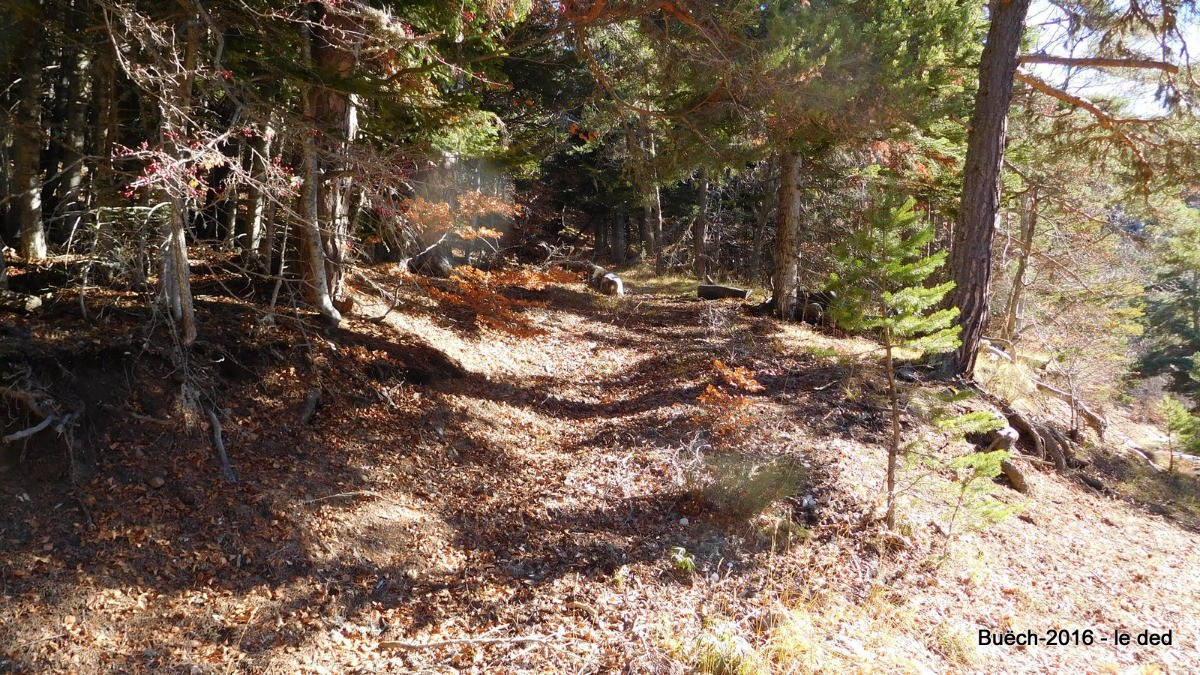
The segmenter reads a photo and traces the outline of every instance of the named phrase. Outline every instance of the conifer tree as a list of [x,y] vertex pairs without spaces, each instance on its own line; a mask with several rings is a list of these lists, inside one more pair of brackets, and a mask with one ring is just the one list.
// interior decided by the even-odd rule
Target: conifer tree
[[1197,435],[1200,430],[1200,422],[1185,406],[1180,400],[1167,393],[1159,402],[1157,406],[1158,412],[1163,416],[1166,427],[1169,458],[1168,465],[1168,472],[1174,472],[1175,452],[1177,447],[1184,448],[1196,447]]
[[884,197],[865,213],[863,226],[835,250],[840,270],[832,275],[829,287],[837,297],[831,311],[838,325],[850,330],[875,333],[884,351],[891,412],[891,437],[888,449],[887,487],[887,526],[895,526],[895,484],[900,445],[900,404],[895,367],[896,349],[905,348],[931,354],[950,352],[958,346],[957,308],[936,310],[937,306],[953,287],[953,282],[927,287],[923,284],[946,260],[944,251],[925,256],[926,247],[934,237],[934,229],[914,212],[915,200],[910,197],[904,200]]

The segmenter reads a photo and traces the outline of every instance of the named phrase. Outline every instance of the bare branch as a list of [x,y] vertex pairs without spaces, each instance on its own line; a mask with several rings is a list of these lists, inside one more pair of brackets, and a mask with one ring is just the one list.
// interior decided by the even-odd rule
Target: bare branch
[[1122,68],[1159,70],[1172,74],[1177,74],[1180,69],[1178,65],[1168,62],[1148,59],[1112,58],[1090,57],[1071,57],[1046,54],[1027,54],[1020,57],[1020,64],[1043,64],[1073,67]]

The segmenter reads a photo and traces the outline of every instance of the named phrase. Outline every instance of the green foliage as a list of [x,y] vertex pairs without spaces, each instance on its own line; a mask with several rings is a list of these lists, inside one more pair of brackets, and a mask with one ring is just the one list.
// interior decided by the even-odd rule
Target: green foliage
[[1174,469],[1174,453],[1179,450],[1191,453],[1200,452],[1200,419],[1189,411],[1182,401],[1168,393],[1156,404],[1156,409],[1163,418],[1167,434],[1168,450],[1170,454],[1170,468]]
[[914,210],[915,200],[881,196],[865,214],[863,225],[834,251],[839,270],[832,275],[828,287],[836,299],[830,312],[840,325],[849,329],[876,333],[885,351],[885,365],[890,397],[892,435],[888,453],[887,484],[887,525],[895,526],[896,476],[900,452],[900,400],[895,371],[894,350],[900,346],[928,353],[945,353],[958,346],[957,308],[934,309],[953,286],[953,282],[927,287],[922,284],[945,262],[946,252],[926,254],[925,249],[933,240],[933,229],[929,224],[921,222]]
[[936,420],[935,425],[938,429],[946,433],[953,438],[962,438],[970,434],[982,434],[1001,429],[1007,425],[1005,421],[992,412],[982,411],[977,411],[949,417],[942,417]]
[[914,210],[915,200],[909,198],[902,201],[885,198],[865,213],[863,226],[834,249],[839,271],[832,275],[828,287],[837,298],[830,310],[838,324],[848,330],[875,333],[882,339],[885,348],[906,347],[929,353],[945,353],[958,347],[958,328],[953,324],[959,309],[935,309],[953,287],[953,282],[927,287],[921,284],[946,261],[945,251],[926,255],[924,251],[934,237],[932,226],[921,222]]
[[669,552],[669,559],[673,567],[677,572],[690,574],[695,572],[696,568],[694,555],[681,546],[675,546]]
[[945,469],[953,472],[954,478],[951,487],[954,507],[949,517],[949,531],[952,536],[960,523],[970,530],[978,529],[1002,521],[1016,511],[1014,507],[994,499],[991,494],[995,486],[995,479],[1002,474],[1001,464],[1011,456],[1005,449],[989,452],[971,452],[952,459],[945,464]]

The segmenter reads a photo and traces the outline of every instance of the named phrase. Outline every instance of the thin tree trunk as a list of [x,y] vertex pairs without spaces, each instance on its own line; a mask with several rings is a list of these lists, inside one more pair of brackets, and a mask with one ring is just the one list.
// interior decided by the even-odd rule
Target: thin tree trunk
[[707,171],[701,167],[699,174],[698,214],[693,224],[694,272],[698,279],[704,280],[708,272],[708,252],[707,248],[708,230],[708,218],[707,214],[709,197],[709,181]]
[[972,377],[981,340],[988,318],[992,290],[991,283],[993,243],[1001,191],[1000,179],[1005,149],[1007,118],[1018,60],[1019,49],[1030,0],[990,0],[990,26],[981,61],[979,84],[968,140],[963,182],[963,193],[950,254],[950,270],[956,285],[951,302],[960,309],[961,345],[953,355],[951,364],[952,373]]
[[[350,207],[354,178],[351,174],[349,153],[358,131],[356,97],[331,88],[320,87],[313,90],[313,119],[320,125],[321,151],[317,158],[321,182],[319,201],[321,221],[326,225],[323,240],[327,283],[331,300],[335,307],[340,306],[343,294],[347,252],[350,235]],[[355,19],[343,13],[329,13],[318,17],[312,30],[311,50],[312,62],[318,72],[329,72],[345,78],[351,77],[357,64],[363,29]]]
[[[756,218],[751,258],[748,273],[750,279],[756,284],[762,278],[761,268],[762,264],[762,251],[766,236],[767,227],[773,206],[772,200],[765,199],[760,202],[755,214]],[[779,161],[778,155],[772,162],[777,165]],[[769,174],[768,186],[774,181]]]
[[1191,316],[1192,330],[1194,334],[1200,334],[1200,270],[1192,270],[1191,275]]
[[72,75],[68,90],[69,99],[64,141],[67,151],[65,160],[67,164],[59,183],[59,196],[66,225],[73,234],[82,220],[87,207],[83,184],[84,164],[87,153],[86,145],[89,101],[91,94],[91,64],[87,54],[80,54],[76,60],[76,68]]
[[1023,295],[1026,285],[1026,274],[1029,259],[1032,253],[1038,213],[1038,197],[1036,188],[1032,188],[1022,197],[1021,214],[1021,230],[1020,249],[1010,297],[1006,310],[1002,336],[1011,345],[1017,336],[1024,302]]
[[[259,261],[265,270],[273,270],[273,254],[276,244],[276,240],[278,205],[278,196],[273,195],[268,200],[264,194],[260,193],[265,203],[263,213],[262,234],[257,249]],[[283,143],[281,138],[277,141],[272,143],[269,149],[269,161],[273,161],[277,157],[282,157]],[[281,245],[286,247],[286,241]]]
[[[187,347],[194,342],[197,332],[190,282],[190,272],[186,236],[186,204],[181,192],[184,186],[174,186],[168,191],[169,217],[163,222],[163,233],[166,239],[163,266],[163,292],[175,320],[181,323],[182,344]],[[193,17],[189,17],[183,30],[185,36],[184,55],[181,72],[177,73],[175,86],[163,95],[160,105],[163,123],[160,128],[160,143],[165,147],[184,142],[188,134],[186,115],[190,108],[200,40],[200,27]]]
[[[300,129],[303,157],[303,185],[300,197],[301,209],[300,263],[304,275],[309,300],[323,316],[336,325],[341,321],[341,314],[333,305],[326,270],[325,250],[320,223],[320,178],[318,164],[318,151],[314,134],[316,130]],[[305,118],[311,123],[316,121],[316,85],[307,82],[303,88]],[[304,26],[304,62],[311,66],[313,62],[313,27]]]
[[886,524],[889,529],[894,529],[895,525],[896,499],[895,487],[897,467],[900,444],[900,412],[893,357],[892,335],[890,329],[885,328],[884,334],[885,348],[885,364],[888,381],[891,410],[891,441],[888,449],[887,482],[887,505]]
[[39,40],[40,30],[35,21],[26,20],[18,32],[24,39],[13,49],[19,64],[20,79],[16,88],[17,110],[13,142],[13,188],[17,194],[16,206],[21,255],[27,260],[34,261],[44,259],[47,254],[46,236],[42,216],[42,203],[44,179],[41,171],[42,149],[42,46]]
[[665,270],[665,262],[663,256],[663,223],[661,203],[661,193],[659,185],[656,164],[656,139],[653,131],[643,115],[642,126],[645,137],[651,164],[649,179],[652,189],[649,199],[648,220],[646,226],[649,238],[652,243],[652,249],[649,253],[655,257],[654,266],[656,275],[662,275]]
[[774,293],[775,310],[780,318],[787,320],[793,317],[797,291],[799,268],[799,230],[801,214],[800,183],[800,156],[792,150],[780,154],[781,175],[778,195],[775,268]]
[[602,216],[595,219],[595,231],[594,258],[598,260],[607,258],[611,255],[609,244],[609,230],[610,226],[608,220]]
[[613,217],[612,228],[610,232],[611,250],[611,259],[616,264],[622,264],[625,262],[627,218],[624,212],[619,211],[614,213]]
[[[105,251],[112,246],[114,239],[109,221],[105,220],[103,207],[114,206],[118,193],[114,178],[115,173],[112,158],[113,145],[117,138],[119,108],[116,90],[117,73],[115,59],[111,44],[106,40],[97,45],[97,56],[93,63],[92,75],[96,117],[94,132],[94,157],[91,161],[90,191],[92,196],[92,205],[96,218],[98,250]],[[139,281],[143,273],[139,259],[137,274]]]

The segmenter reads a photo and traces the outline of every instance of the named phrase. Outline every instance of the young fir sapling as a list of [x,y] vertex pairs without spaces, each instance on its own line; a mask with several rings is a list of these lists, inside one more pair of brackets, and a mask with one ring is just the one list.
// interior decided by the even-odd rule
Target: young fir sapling
[[852,331],[874,333],[884,350],[891,414],[891,436],[888,448],[887,486],[887,526],[895,527],[896,475],[901,445],[900,406],[895,367],[896,349],[903,348],[933,354],[950,352],[958,346],[957,308],[937,309],[954,284],[950,282],[932,286],[923,284],[945,261],[947,252],[925,253],[934,235],[932,226],[922,221],[914,210],[915,200],[882,196],[865,212],[862,226],[834,249],[839,271],[832,275],[828,287],[836,296],[830,312],[839,326]]

